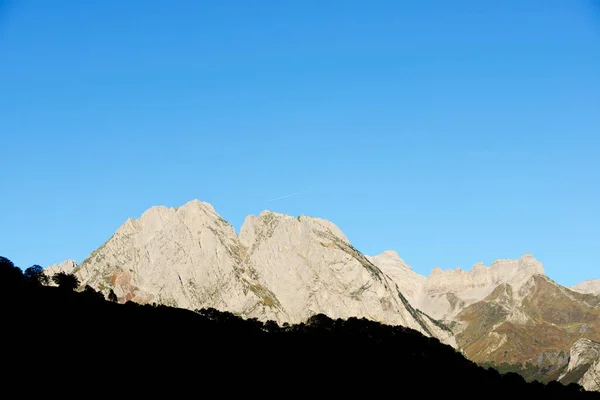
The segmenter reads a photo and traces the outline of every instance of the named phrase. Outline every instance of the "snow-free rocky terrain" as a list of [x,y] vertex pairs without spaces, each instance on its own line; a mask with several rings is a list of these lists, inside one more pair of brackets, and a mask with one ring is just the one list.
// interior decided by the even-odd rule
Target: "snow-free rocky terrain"
[[356,249],[335,225],[327,220],[303,216],[297,218],[264,210],[259,216],[247,216],[238,236],[232,226],[219,216],[210,204],[194,200],[178,208],[152,207],[137,220],[128,219],[109,240],[73,270],[83,285],[89,285],[105,293],[112,289],[121,302],[158,303],[191,309],[210,307],[248,317],[292,323],[302,322],[314,314],[323,313],[334,318],[364,317],[378,322],[409,327],[455,346],[454,337],[446,327],[413,307],[393,280]]
[[78,266],[72,259],[49,267],[45,273],[72,272],[81,280],[81,287],[88,285],[106,294],[112,289],[120,302],[157,303],[195,310],[210,307],[246,317],[288,323],[304,322],[312,315],[322,313],[334,318],[362,317],[387,324],[410,327],[460,349],[472,361],[517,364],[532,363],[556,378],[573,379],[577,368],[577,381],[595,391],[595,377],[599,367],[596,359],[573,368],[573,351],[583,354],[594,347],[578,345],[580,339],[600,343],[600,298],[597,281],[584,282],[571,288],[561,286],[546,276],[542,264],[529,253],[517,259],[500,259],[487,266],[477,262],[468,272],[459,268],[445,271],[435,267],[427,277],[417,273],[392,249],[375,256],[366,256],[356,249],[336,225],[327,220],[305,216],[296,217],[267,211],[247,217],[238,233],[207,203],[194,200],[178,208],[151,207],[138,219],[128,219],[110,238]]
[[417,274],[392,250],[369,258],[395,281],[414,307],[437,319],[444,321],[453,330],[459,347],[469,359],[481,363],[524,365],[529,364],[543,371],[544,379],[557,379],[567,376],[567,381],[575,381],[595,390],[594,371],[599,366],[593,362],[585,363],[576,370],[581,377],[589,369],[586,378],[570,379],[573,359],[573,349],[579,349],[578,354],[584,354],[593,347],[577,347],[578,340],[600,342],[600,297],[595,290],[595,281],[587,281],[573,288],[561,286],[546,276],[541,263],[528,253],[515,260],[497,260],[488,267],[477,262],[470,271],[459,269],[444,271],[436,267],[428,277]]

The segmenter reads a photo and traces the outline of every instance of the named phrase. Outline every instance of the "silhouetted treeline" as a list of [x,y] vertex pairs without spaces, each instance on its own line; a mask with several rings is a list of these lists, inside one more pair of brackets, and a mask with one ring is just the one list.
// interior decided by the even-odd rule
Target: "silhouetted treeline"
[[73,291],[76,278],[62,276],[53,280],[58,287],[45,286],[37,268],[25,275],[6,258],[0,258],[0,311],[2,318],[2,361],[4,365],[3,390],[15,389],[22,396],[55,393],[70,397],[177,397],[210,398],[230,396],[312,398],[332,397],[371,398],[384,395],[393,399],[459,396],[463,398],[552,398],[571,399],[600,397],[598,393],[584,392],[579,385],[528,383],[517,373],[500,374],[495,369],[485,369],[468,360],[452,348],[411,329],[384,325],[364,319],[333,320],[323,315],[313,316],[307,323],[279,326],[271,321],[264,323],[254,319],[245,320],[227,312],[205,309],[196,312],[159,305],[117,304],[88,286],[81,292]]

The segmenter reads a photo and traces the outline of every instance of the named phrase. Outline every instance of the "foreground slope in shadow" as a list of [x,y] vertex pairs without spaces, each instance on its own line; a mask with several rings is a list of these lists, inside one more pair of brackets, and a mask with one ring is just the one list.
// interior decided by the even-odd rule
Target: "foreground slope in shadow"
[[112,303],[89,287],[81,292],[73,292],[71,282],[55,287],[41,285],[35,278],[27,278],[5,258],[0,260],[0,311],[3,335],[2,360],[8,368],[3,377],[4,389],[17,389],[28,395],[43,394],[56,390],[65,395],[103,395],[107,397],[130,395],[174,395],[179,391],[189,391],[198,397],[221,395],[300,396],[363,396],[390,395],[400,398],[414,396],[459,395],[463,398],[497,398],[509,396],[520,398],[597,398],[597,393],[585,392],[577,385],[527,383],[517,374],[501,375],[494,370],[486,370],[466,359],[451,347],[409,328],[384,325],[364,319],[333,320],[323,315],[312,316],[307,323],[279,326],[273,322],[263,323],[255,319],[245,320],[230,313],[205,308],[197,312],[164,306]]

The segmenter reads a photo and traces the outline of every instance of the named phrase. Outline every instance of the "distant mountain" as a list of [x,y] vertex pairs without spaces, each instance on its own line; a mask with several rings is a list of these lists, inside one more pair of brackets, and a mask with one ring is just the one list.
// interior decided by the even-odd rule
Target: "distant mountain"
[[584,293],[600,294],[600,279],[597,279],[593,280],[589,280],[581,282],[571,287],[572,290]]
[[413,306],[419,308],[420,302],[422,295],[422,290],[427,278],[415,272],[405,261],[401,259],[396,251],[389,250],[376,256],[371,257],[367,256],[370,261],[378,267],[397,284],[402,292]]
[[545,276],[542,264],[528,253],[517,260],[497,260],[489,268],[478,262],[469,272],[460,269],[444,271],[436,267],[428,278],[416,273],[394,252],[387,251],[370,259],[395,281],[416,308],[435,318],[443,320],[455,333],[459,347],[471,359],[482,364],[493,365],[502,369],[518,371],[532,379],[550,380],[557,379],[566,371],[571,347],[580,337],[600,341],[600,296],[576,292],[560,285]]
[[120,302],[155,303],[190,309],[211,307],[246,317],[292,324],[304,321],[313,315],[322,313],[333,318],[364,317],[375,321],[412,328],[456,346],[451,330],[425,314],[415,310],[394,281],[351,245],[343,233],[332,223],[322,219],[303,216],[297,218],[268,211],[246,218],[239,235],[209,204],[194,200],[179,208],[151,207],[138,220],[128,219],[111,238],[75,268],[74,272],[81,282],[105,293],[112,289]]
[[69,259],[57,264],[54,264],[48,267],[44,270],[45,274],[50,277],[50,276],[55,275],[55,274],[60,272],[71,273],[73,272],[77,265],[75,260]]
[[525,365],[529,363],[540,370],[540,374],[549,379],[557,379],[567,366],[571,346],[581,337],[600,342],[600,296],[578,293],[570,290],[541,275],[534,275],[518,290],[507,284],[500,285],[488,297],[467,307],[456,316],[456,320],[461,324],[456,330],[458,343],[468,357],[477,362],[493,362],[498,365],[504,363]]
[[392,250],[369,258],[396,282],[402,291],[406,293],[414,306],[435,318],[451,322],[457,314],[469,305],[481,300],[494,291],[497,286],[505,283],[510,284],[513,288],[518,289],[532,276],[537,274],[544,275],[543,265],[530,254],[526,254],[517,260],[504,259],[494,261],[489,268],[482,263],[476,263],[470,271],[466,271],[459,268],[445,271],[439,268],[434,268],[428,278],[415,272]]
[[[246,218],[238,234],[209,204],[194,200],[178,208],[152,207],[136,220],[130,218],[101,246],[79,265],[72,269],[73,261],[49,268],[48,272],[71,269],[81,282],[81,288],[88,285],[107,295],[112,289],[121,303],[160,304],[193,310],[210,307],[244,317],[287,323],[300,323],[317,314],[338,318],[362,317],[382,323],[409,327],[458,348],[471,360],[507,371],[516,371],[531,379],[553,380],[570,376],[569,361],[572,348],[579,339],[600,340],[600,296],[592,294],[595,283],[577,284],[577,291],[559,285],[546,276],[542,264],[529,253],[517,259],[496,260],[489,267],[477,262],[468,272],[459,268],[447,271],[435,268],[428,277],[418,274],[393,250],[374,256],[365,256],[354,248],[337,226],[327,220],[305,216],[295,217],[267,211]],[[595,363],[585,367],[593,374]]]
[[[73,273],[77,265],[75,260],[70,259],[64,261],[57,264],[54,264],[48,267],[44,270],[44,274],[49,278],[52,278],[55,274],[63,272],[69,274]],[[52,279],[48,279],[47,284],[50,286],[56,286]]]

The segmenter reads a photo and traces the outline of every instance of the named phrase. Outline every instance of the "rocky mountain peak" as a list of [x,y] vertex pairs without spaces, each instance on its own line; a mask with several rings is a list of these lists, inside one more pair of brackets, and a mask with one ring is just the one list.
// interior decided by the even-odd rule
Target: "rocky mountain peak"
[[379,255],[385,255],[385,256],[393,259],[397,259],[402,260],[396,250],[385,250]]
[[270,210],[264,210],[258,214],[259,217],[263,217],[269,215],[279,216],[281,217],[290,216],[290,215],[274,212]]
[[397,284],[401,291],[406,297],[411,304],[418,308],[419,297],[421,289],[426,279],[427,278],[415,272],[404,260],[400,258],[397,252],[392,250],[388,250],[376,256],[371,256],[367,257],[372,263],[378,267]]
[[472,267],[470,271],[469,272],[470,275],[475,277],[484,275],[488,273],[487,271],[488,269],[483,262],[476,262]]
[[192,309],[211,307],[247,317],[295,323],[307,320],[312,315],[322,313],[334,318],[362,317],[390,324],[406,326],[437,337],[450,344],[455,344],[452,334],[422,313],[414,309],[395,283],[365,256],[352,246],[340,229],[328,220],[307,216],[295,217],[266,210],[246,218],[238,234],[208,203],[193,200],[177,208],[158,206],[148,209],[137,219],[128,219],[109,240],[91,254],[75,271],[83,285],[89,285],[105,293],[112,288],[120,302],[157,303]]
[[190,201],[179,207],[175,208],[176,210],[190,208],[205,210],[207,212],[211,214],[217,214],[216,210],[214,209],[213,205],[207,202],[203,202],[197,199],[194,199]]
[[389,267],[400,268],[410,270],[412,271],[412,267],[405,262],[398,254],[395,250],[387,250],[377,255],[370,257],[375,264],[379,266],[384,264]]
[[531,275],[539,274],[545,276],[545,272],[543,268],[542,263],[535,259],[532,254],[523,254],[519,259],[503,259],[495,260],[490,266],[490,268],[496,270],[498,274],[509,275],[513,275],[520,271],[525,271]]
[[542,263],[535,258],[532,254],[526,253],[519,258],[519,267],[523,269],[528,269],[534,271],[535,274],[545,275],[545,271],[544,271]]
[[465,307],[475,302],[483,300],[487,296],[499,285],[508,284],[516,293],[532,277],[538,275],[544,275],[543,265],[530,254],[526,254],[517,259],[502,259],[494,261],[488,268],[481,262],[476,262],[469,271],[464,270],[459,267],[449,270],[444,270],[438,267],[433,269],[427,278],[411,271],[414,275],[401,274],[393,274],[394,267],[409,268],[394,252],[385,252],[377,256],[371,257],[372,261],[395,280],[403,292],[410,293],[410,297],[415,307],[438,319],[445,319],[452,318]]
[[572,290],[582,293],[599,294],[600,294],[600,279],[595,279],[593,280],[587,280],[579,283],[571,287]]
[[59,272],[72,273],[75,268],[76,268],[77,264],[75,260],[69,259],[50,266],[46,268],[44,272],[47,276],[51,276]]
[[291,231],[296,232],[301,232],[305,235],[311,235],[315,232],[324,232],[329,233],[343,241],[349,243],[348,239],[342,231],[332,222],[324,219],[307,216],[301,216],[295,217],[266,210],[261,212],[258,216],[250,215],[245,219],[240,230],[239,238],[246,246],[251,246],[257,241],[257,235],[271,237],[276,231],[281,234],[285,234]]

